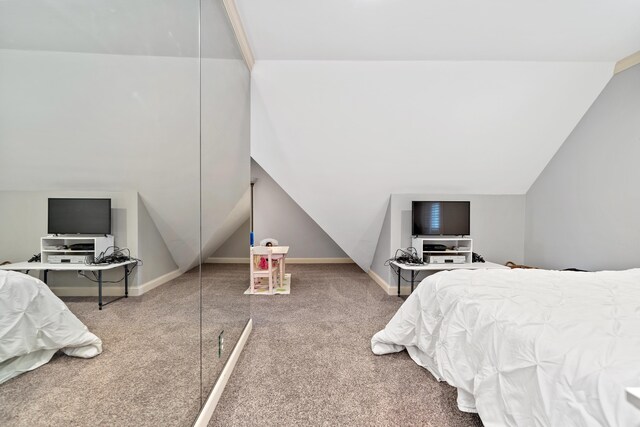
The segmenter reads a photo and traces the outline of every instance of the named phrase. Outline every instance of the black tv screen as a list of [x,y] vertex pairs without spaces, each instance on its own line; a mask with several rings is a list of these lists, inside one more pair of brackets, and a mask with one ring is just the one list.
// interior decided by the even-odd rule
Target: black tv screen
[[111,234],[111,199],[50,198],[48,201],[48,234]]
[[412,235],[416,236],[423,235],[442,235],[446,236],[465,235],[470,235],[470,202],[466,201],[412,201]]

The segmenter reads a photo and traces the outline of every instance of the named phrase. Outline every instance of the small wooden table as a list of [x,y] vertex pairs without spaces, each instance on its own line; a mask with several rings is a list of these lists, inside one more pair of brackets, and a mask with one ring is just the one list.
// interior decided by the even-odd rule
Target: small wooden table
[[[284,286],[285,272],[285,262],[289,247],[287,246],[256,246],[250,248],[250,285],[251,293],[254,293],[255,278],[269,278],[269,294],[273,293],[272,285],[274,281],[279,282],[280,286]],[[257,256],[267,258],[268,266],[267,270],[255,269],[254,263]],[[278,269],[277,273],[273,268],[272,262],[278,261]],[[273,277],[276,272],[279,276],[278,278]]]
[[[71,263],[60,264],[36,262],[22,262],[4,265],[0,266],[0,270],[19,271],[26,271],[27,273],[31,270],[44,271],[43,281],[46,285],[49,271],[96,271],[98,275],[98,300],[99,310],[102,310],[102,307],[121,298],[128,298],[128,283],[129,267],[138,262],[133,260],[124,262],[111,264],[69,264]],[[102,277],[102,271],[109,270],[123,266],[125,273],[124,279],[125,291],[125,295],[120,297],[103,304],[102,289],[103,284]]]

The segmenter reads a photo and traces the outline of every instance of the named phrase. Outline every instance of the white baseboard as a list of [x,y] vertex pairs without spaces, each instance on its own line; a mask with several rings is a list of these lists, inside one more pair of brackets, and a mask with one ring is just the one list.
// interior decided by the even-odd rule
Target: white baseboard
[[217,380],[198,416],[192,427],[206,427],[213,415],[215,409],[221,397],[225,387],[234,369],[240,355],[252,330],[253,320],[249,319],[238,341],[234,347]]
[[[352,259],[348,258],[292,258],[286,257],[286,264],[351,264],[355,262]],[[249,264],[249,258],[241,258],[211,257],[206,259],[205,263],[216,264]]]
[[222,257],[210,257],[205,260],[206,265],[207,264],[249,264],[249,258],[244,258]]
[[130,287],[129,291],[129,295],[134,296],[139,296],[168,282],[184,274],[178,269],[176,269],[159,277],[151,280],[139,286],[134,287]]
[[[129,296],[139,296],[180,276],[182,273],[178,268],[159,277],[149,281],[139,286],[129,286]],[[61,287],[51,287],[52,292],[59,297],[98,297],[98,285],[93,283],[89,286]],[[124,283],[117,284],[103,284],[103,296],[122,296],[124,292]]]
[[[394,286],[388,283],[380,276],[372,270],[369,270],[368,275],[389,295],[397,296],[397,284]],[[402,284],[400,289],[401,291],[401,295],[410,295],[410,285]]]

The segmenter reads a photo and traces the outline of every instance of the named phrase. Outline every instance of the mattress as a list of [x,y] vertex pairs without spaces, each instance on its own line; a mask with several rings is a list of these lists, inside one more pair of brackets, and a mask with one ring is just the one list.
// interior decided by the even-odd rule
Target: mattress
[[57,351],[61,350],[67,355],[84,358],[90,358],[102,353],[102,341],[89,330],[46,285],[38,279],[21,273],[0,270],[0,384],[24,372],[32,370],[48,362]]
[[513,270],[457,270],[437,273],[422,281],[383,330],[374,335],[370,343],[375,354],[396,352],[406,349],[414,361],[430,371],[436,378],[457,388],[459,410],[478,413],[486,426],[640,426],[640,411],[625,400],[625,387],[640,385],[640,269],[591,273],[517,269]]

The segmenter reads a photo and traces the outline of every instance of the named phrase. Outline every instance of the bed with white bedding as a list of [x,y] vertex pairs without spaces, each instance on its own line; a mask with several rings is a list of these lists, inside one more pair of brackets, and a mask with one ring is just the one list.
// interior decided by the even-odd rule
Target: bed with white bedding
[[591,273],[517,269],[513,270],[461,270],[441,272],[425,279],[407,299],[385,328],[372,337],[372,351],[378,355],[406,349],[415,362],[429,370],[435,377],[457,388],[459,410],[478,413],[486,426],[640,426],[640,411],[625,400],[625,387],[640,386],[640,269]]
[[102,353],[102,341],[89,330],[44,283],[33,277],[17,272],[0,270],[0,384],[24,372],[32,370],[48,362],[57,351],[61,350],[67,355],[84,358],[90,358]]

